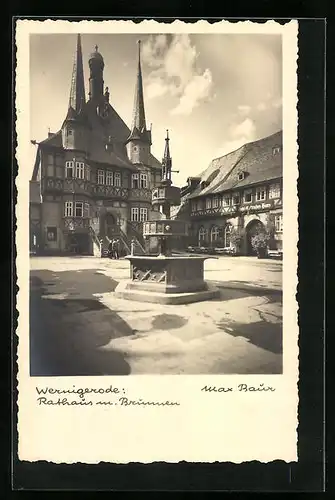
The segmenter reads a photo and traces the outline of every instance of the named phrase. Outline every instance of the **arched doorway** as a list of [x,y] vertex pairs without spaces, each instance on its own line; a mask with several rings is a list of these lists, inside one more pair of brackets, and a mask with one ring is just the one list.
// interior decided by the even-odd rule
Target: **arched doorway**
[[198,234],[198,244],[200,247],[205,245],[207,241],[207,231],[204,227],[200,227]]
[[218,245],[220,241],[221,232],[219,227],[217,226],[213,226],[212,225],[210,234],[211,246],[214,247]]
[[113,238],[116,234],[118,232],[117,229],[117,224],[115,216],[111,213],[107,213],[105,217],[105,222],[106,234],[108,238]]
[[257,234],[266,232],[263,224],[260,220],[256,219],[251,220],[246,227],[246,255],[256,255],[256,253],[252,246],[251,241],[252,237]]

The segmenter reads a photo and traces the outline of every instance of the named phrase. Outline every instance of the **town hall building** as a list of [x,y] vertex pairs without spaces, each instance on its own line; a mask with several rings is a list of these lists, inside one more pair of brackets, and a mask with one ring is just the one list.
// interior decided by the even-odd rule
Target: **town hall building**
[[30,184],[30,252],[42,254],[55,254],[74,253],[91,255],[105,253],[111,238],[116,237],[121,241],[125,251],[129,253],[130,241],[135,240],[139,247],[143,248],[142,223],[160,215],[151,207],[151,191],[160,182],[162,165],[151,153],[152,136],[146,124],[140,54],[140,41],[138,47],[138,62],[132,123],[130,130],[113,107],[109,89],[104,82],[104,60],[96,45],[89,58],[89,94],[86,100],[81,38],[78,34],[76,51],[71,83],[68,110],[60,129],[57,133],[49,133],[47,138],[39,143],[32,141],[37,147],[36,159]]

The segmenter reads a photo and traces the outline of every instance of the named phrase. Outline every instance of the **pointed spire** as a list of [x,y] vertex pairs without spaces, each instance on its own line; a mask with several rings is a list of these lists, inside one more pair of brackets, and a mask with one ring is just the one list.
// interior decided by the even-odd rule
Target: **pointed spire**
[[167,128],[166,133],[165,144],[164,159],[166,163],[170,161],[168,160],[172,161],[171,160],[169,145],[169,132]]
[[170,139],[169,138],[169,132],[167,129],[166,131],[165,146],[164,155],[162,161],[162,180],[163,180],[171,181],[172,157],[171,159],[169,144]]
[[131,132],[128,140],[135,139],[148,139],[148,136],[146,126],[145,113],[144,104],[143,87],[141,65],[141,42],[142,41],[138,40],[138,65],[136,82],[134,102],[133,115],[131,130]]
[[86,101],[85,96],[84,76],[83,65],[82,50],[80,33],[77,36],[77,45],[73,68],[70,93],[69,106],[78,113],[81,111]]

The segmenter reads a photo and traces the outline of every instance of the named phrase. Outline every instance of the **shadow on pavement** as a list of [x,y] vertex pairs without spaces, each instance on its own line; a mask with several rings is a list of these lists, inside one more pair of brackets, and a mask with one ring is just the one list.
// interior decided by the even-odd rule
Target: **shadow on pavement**
[[[93,273],[85,271],[77,273],[83,275],[78,281],[78,276],[74,276],[75,272],[59,272],[57,276],[62,283],[61,287],[57,284],[58,280],[52,279],[53,273],[49,272],[42,273],[43,278],[38,276],[32,276],[30,299],[30,376],[90,376],[113,375],[130,375],[130,367],[122,354],[106,346],[116,337],[134,335],[133,330],[119,315],[102,304],[91,294],[96,293],[105,293],[116,286],[114,281],[100,274],[97,283],[91,283]],[[68,297],[56,298],[58,287],[64,294],[64,275],[67,273],[65,280],[70,287]],[[83,295],[83,297],[73,298],[73,295]]]
[[220,289],[230,291],[234,290],[237,292],[239,291],[245,294],[250,295],[277,295],[282,296],[282,290],[274,288],[260,284],[256,284],[252,282],[239,280],[220,281],[208,280],[214,285]]
[[227,322],[223,321],[217,324],[218,327],[234,337],[243,337],[248,339],[253,344],[261,348],[276,354],[282,354],[282,323],[275,323],[263,321],[248,323]]

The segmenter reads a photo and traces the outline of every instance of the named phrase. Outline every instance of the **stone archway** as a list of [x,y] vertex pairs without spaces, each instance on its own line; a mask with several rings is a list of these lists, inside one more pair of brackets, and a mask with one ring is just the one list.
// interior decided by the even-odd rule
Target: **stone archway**
[[116,219],[114,215],[112,213],[108,212],[105,216],[105,222],[106,234],[109,238],[113,238],[116,230]]
[[247,224],[246,229],[246,255],[251,256],[257,255],[256,254],[256,253],[252,246],[251,241],[252,237],[257,234],[263,232],[265,233],[265,227],[263,223],[258,219],[253,219]]

